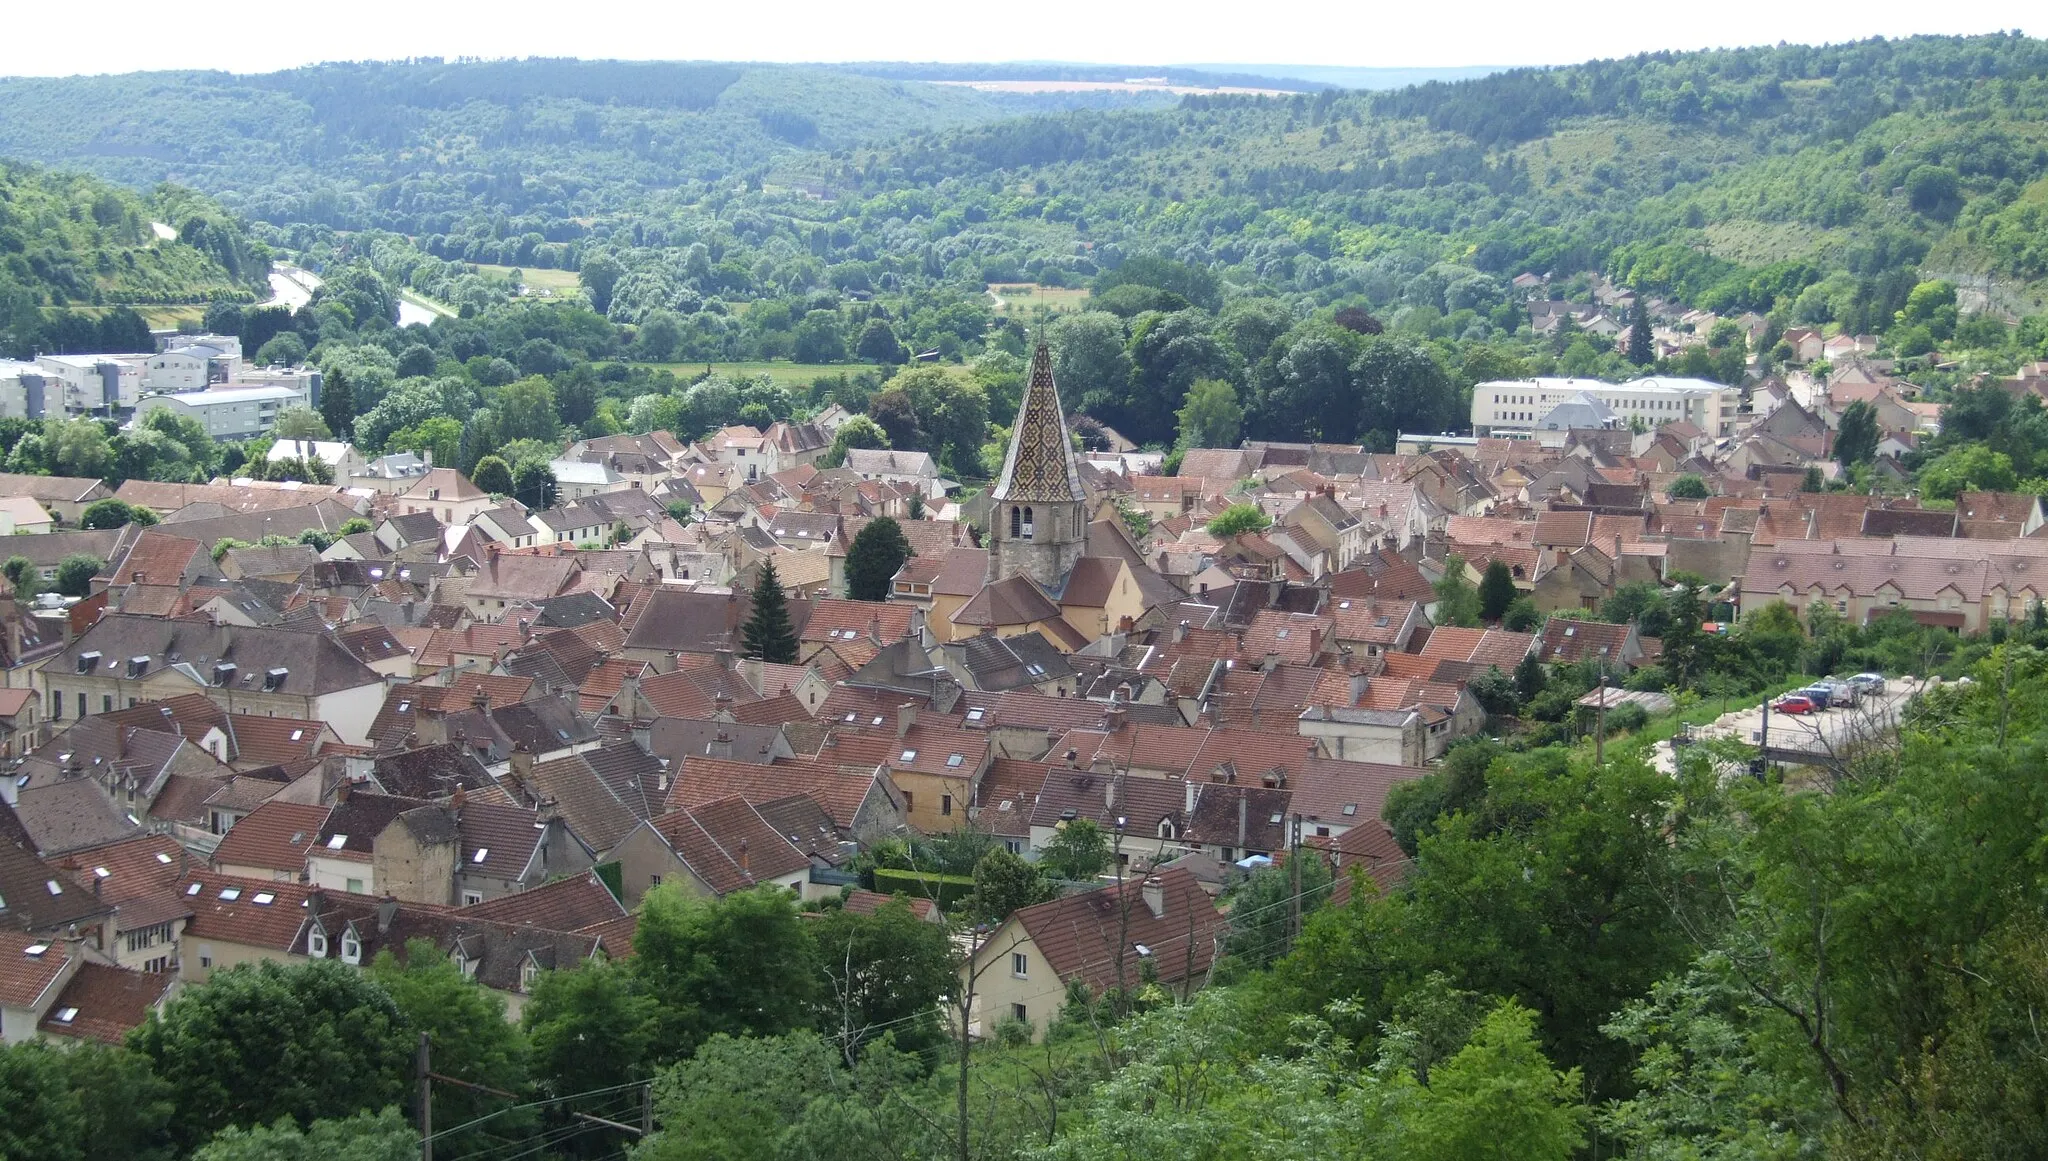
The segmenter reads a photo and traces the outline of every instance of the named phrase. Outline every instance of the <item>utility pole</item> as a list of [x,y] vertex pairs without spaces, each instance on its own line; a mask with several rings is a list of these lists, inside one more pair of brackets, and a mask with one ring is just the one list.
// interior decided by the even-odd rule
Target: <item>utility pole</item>
[[431,1102],[431,1050],[429,1033],[421,1032],[416,1052],[416,1069],[418,1077],[418,1126],[421,1139],[421,1161],[433,1161]]
[[1770,697],[1767,693],[1763,701],[1762,710],[1762,726],[1760,734],[1759,755],[1753,772],[1759,782],[1765,781],[1768,769],[1769,722],[1770,712]]
[[1299,939],[1301,924],[1301,841],[1302,815],[1297,812],[1292,815],[1290,840],[1291,906],[1290,948]]
[[652,1081],[643,1084],[641,1115],[641,1139],[644,1140],[653,1133],[653,1114]]
[[1596,705],[1596,768],[1604,769],[1604,712],[1606,696],[1605,671],[1604,666],[1607,649],[1603,646],[1600,650],[1598,665],[1598,699]]

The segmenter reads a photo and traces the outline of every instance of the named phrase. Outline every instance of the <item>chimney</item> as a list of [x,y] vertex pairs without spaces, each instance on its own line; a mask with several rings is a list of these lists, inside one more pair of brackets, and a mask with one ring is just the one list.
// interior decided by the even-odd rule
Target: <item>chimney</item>
[[510,771],[513,777],[519,781],[522,786],[529,786],[534,762],[533,755],[523,742],[515,743],[509,758]]
[[398,908],[398,901],[394,894],[387,892],[379,903],[377,910],[377,928],[380,935],[387,933],[397,914]]
[[323,889],[317,885],[309,888],[306,898],[306,909],[310,918],[316,918],[323,913],[325,900]]
[[1554,551],[1554,561],[1555,565],[1561,567],[1567,564],[1570,553],[1570,549],[1563,547],[1557,547]]
[[1105,813],[1113,813],[1117,805],[1117,779],[1112,776],[1105,778],[1104,794],[1105,808]]
[[1245,847],[1248,840],[1248,791],[1238,794],[1238,837],[1237,846],[1241,850]]
[[336,785],[334,792],[334,801],[337,806],[348,801],[351,790],[352,783],[345,780]]
[[1164,918],[1165,912],[1165,900],[1162,881],[1155,875],[1149,875],[1144,881],[1141,888],[1141,896],[1146,907],[1154,919]]
[[1126,724],[1127,710],[1121,702],[1117,701],[1112,703],[1111,707],[1104,712],[1104,729],[1111,733],[1119,732]]
[[725,686],[721,683],[713,697],[713,720],[730,723],[736,720],[732,711],[733,700]]
[[743,837],[739,842],[737,849],[737,861],[740,871],[750,874],[750,864],[748,842]]
[[462,811],[466,804],[466,787],[462,784],[458,783],[450,799],[449,807],[455,819],[459,822]]
[[907,735],[908,730],[915,725],[917,717],[917,706],[915,702],[906,702],[899,706],[897,711],[896,732],[899,739]]
[[708,750],[710,756],[730,759],[733,752],[731,734],[727,729],[722,726],[716,731],[715,737]]
[[1180,643],[1186,638],[1190,624],[1189,620],[1182,619],[1173,628],[1172,639],[1173,643]]
[[1194,778],[1188,778],[1184,784],[1184,813],[1186,817],[1183,822],[1183,829],[1192,822],[1196,810],[1199,793],[1198,788],[1199,784]]
[[487,714],[490,708],[490,697],[484,685],[480,682],[472,699],[471,705],[480,714]]
[[872,641],[878,645],[882,644],[882,635],[878,611],[872,614],[868,630],[868,635]]

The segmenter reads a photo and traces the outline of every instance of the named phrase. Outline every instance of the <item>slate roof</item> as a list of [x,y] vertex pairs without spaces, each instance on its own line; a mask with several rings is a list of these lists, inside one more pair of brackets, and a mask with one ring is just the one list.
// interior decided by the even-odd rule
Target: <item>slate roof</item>
[[961,639],[958,643],[962,660],[980,691],[1000,691],[1032,687],[1040,683],[1071,678],[1075,674],[1061,652],[1046,641],[1042,633],[1035,631],[1004,637],[984,633]]
[[77,674],[82,655],[99,653],[97,672],[102,676],[124,676],[132,658],[148,657],[150,672],[175,665],[199,687],[219,687],[221,662],[236,666],[231,687],[238,691],[261,691],[269,682],[268,673],[282,669],[274,692],[292,696],[314,696],[383,683],[381,677],[354,657],[327,633],[229,625],[108,613],[48,663],[51,674]]

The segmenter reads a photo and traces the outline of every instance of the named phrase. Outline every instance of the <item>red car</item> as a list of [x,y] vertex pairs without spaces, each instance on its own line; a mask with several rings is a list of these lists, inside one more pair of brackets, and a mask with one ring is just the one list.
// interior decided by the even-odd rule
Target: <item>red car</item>
[[1816,709],[1814,702],[1809,698],[1802,695],[1789,695],[1779,699],[1773,704],[1773,708],[1779,712],[1787,714],[1800,715],[1813,713]]

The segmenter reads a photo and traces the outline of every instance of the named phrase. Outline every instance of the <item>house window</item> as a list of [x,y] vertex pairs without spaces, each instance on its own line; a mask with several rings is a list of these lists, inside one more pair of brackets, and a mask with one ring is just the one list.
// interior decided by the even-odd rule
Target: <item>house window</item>
[[522,967],[521,980],[521,991],[531,991],[537,982],[539,975],[539,967],[530,960]]
[[213,950],[210,944],[201,944],[199,948],[199,963],[202,969],[210,969],[213,965]]
[[114,697],[110,694],[104,694],[102,697],[102,713],[111,713],[114,709]]
[[352,965],[360,963],[361,949],[361,943],[352,927],[344,931],[341,942],[341,956],[344,962]]
[[914,797],[911,791],[906,790],[902,792],[903,796],[906,814],[914,811]]
[[308,954],[314,958],[324,958],[327,950],[327,940],[323,930],[315,927],[308,935]]
[[462,900],[464,906],[479,904],[484,900],[481,891],[469,890],[462,891]]
[[141,969],[146,973],[159,974],[167,973],[170,969],[170,961],[168,956],[159,956],[146,961]]
[[63,692],[54,688],[51,691],[51,716],[53,720],[61,720],[63,707]]
[[1027,1006],[1023,1003],[1019,1002],[1012,1004],[1012,1014],[1013,1018],[1020,1022],[1029,1023],[1028,1011]]
[[79,692],[76,699],[77,703],[77,716],[82,719],[83,717],[88,716],[87,701],[87,694],[84,692]]
[[1009,853],[1021,855],[1023,852],[1023,840],[1016,838],[1004,838],[1004,844]]
[[945,794],[941,796],[941,812],[942,816],[951,816],[953,811],[953,796],[949,794]]
[[1011,974],[1013,978],[1022,979],[1028,979],[1028,957],[1026,953],[1020,952],[1012,952]]
[[345,890],[350,893],[354,893],[358,894],[363,893],[363,880],[359,878],[350,878],[345,880]]

